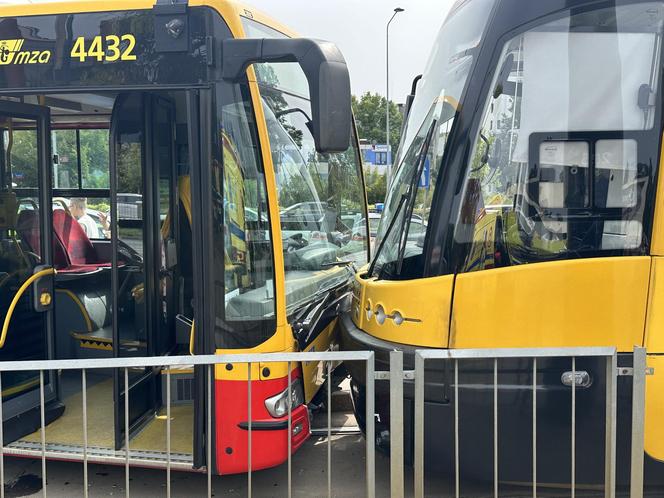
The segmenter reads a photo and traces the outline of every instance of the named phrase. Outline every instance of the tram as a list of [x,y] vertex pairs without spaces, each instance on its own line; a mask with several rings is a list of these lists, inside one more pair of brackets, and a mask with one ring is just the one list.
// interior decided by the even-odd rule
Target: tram
[[[343,349],[375,350],[378,369],[387,370],[390,350],[404,351],[405,368],[412,368],[416,348],[471,349],[603,346],[617,347],[619,366],[631,366],[633,346],[645,346],[654,375],[647,376],[645,429],[646,483],[661,480],[664,458],[664,336],[663,332],[664,176],[659,172],[662,154],[662,37],[664,33],[664,2],[560,0],[525,2],[518,0],[466,0],[456,2],[445,20],[410,104],[371,264],[355,278],[353,304],[340,323]],[[537,359],[538,377],[533,379],[533,360],[499,360],[497,441],[500,481],[529,483],[536,470],[538,483],[570,484],[572,385],[563,381],[576,369],[576,483],[604,483],[604,427],[606,372],[602,361],[578,358],[575,369],[569,359]],[[493,360],[460,363],[458,400],[454,398],[453,368],[427,364],[425,380],[425,464],[454,473],[454,412],[459,409],[459,469],[469,477],[493,480]],[[618,459],[628,453],[631,412],[631,381],[618,379]],[[377,383],[378,446],[389,446],[389,392]],[[413,457],[413,388],[405,385],[406,456]],[[363,413],[366,383],[363,372],[349,365],[358,417]],[[533,381],[537,387],[537,470],[532,468]],[[626,478],[629,465],[618,465],[618,479]]]

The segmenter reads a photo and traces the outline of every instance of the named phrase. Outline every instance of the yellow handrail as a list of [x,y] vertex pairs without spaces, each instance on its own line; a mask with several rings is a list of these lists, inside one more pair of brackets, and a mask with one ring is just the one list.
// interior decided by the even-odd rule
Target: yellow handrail
[[[194,347],[195,327],[195,320],[192,320],[192,323],[190,331],[189,351],[192,356],[194,355]],[[2,347],[1,344],[0,347]]]
[[10,304],[6,315],[4,321],[0,338],[0,349],[4,347],[9,326],[13,313],[18,302],[22,296],[32,283],[42,277],[49,275],[56,275],[56,270],[52,268],[48,268],[40,271],[34,274],[23,283],[16,293]]

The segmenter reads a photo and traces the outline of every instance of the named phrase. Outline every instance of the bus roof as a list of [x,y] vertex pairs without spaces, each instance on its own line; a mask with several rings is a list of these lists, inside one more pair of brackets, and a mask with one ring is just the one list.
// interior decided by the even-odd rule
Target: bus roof
[[[98,0],[0,0],[0,17],[11,17],[96,12],[134,10],[146,10],[155,7],[155,0],[117,0],[101,5]],[[248,5],[232,0],[192,0],[187,3],[190,7],[198,6],[209,6],[218,12],[225,20],[235,37],[240,37],[244,35],[244,30],[240,21],[240,17],[249,18],[273,28],[290,37],[299,36],[294,31],[265,14]]]

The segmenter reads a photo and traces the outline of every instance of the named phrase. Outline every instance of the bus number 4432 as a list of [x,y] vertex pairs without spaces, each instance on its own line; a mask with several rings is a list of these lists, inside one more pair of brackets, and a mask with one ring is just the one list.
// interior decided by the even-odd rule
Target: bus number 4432
[[89,58],[94,59],[100,62],[129,61],[135,61],[137,58],[134,52],[136,41],[134,36],[129,34],[119,36],[115,35],[99,36],[95,36],[86,47],[86,41],[84,37],[78,37],[75,41],[70,54],[72,58],[84,62]]

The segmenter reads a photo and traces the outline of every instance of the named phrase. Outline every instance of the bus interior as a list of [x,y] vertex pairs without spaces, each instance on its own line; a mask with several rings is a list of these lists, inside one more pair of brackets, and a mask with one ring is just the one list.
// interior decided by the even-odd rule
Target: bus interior
[[[303,350],[328,347],[334,318],[356,265],[365,263],[367,255],[366,218],[362,186],[357,149],[312,161],[313,141],[294,133],[295,125],[307,130],[300,113],[276,117],[269,102],[282,103],[275,89],[267,89],[264,106],[277,188],[284,263],[286,315],[295,332],[281,339],[275,335],[275,288],[274,247],[265,179],[255,160],[258,139],[247,120],[246,103],[223,105],[224,126],[212,145],[202,137],[210,136],[202,100],[211,96],[202,90],[110,91],[9,96],[0,99],[0,311],[4,315],[24,281],[45,267],[54,268],[52,304],[43,305],[34,290],[19,300],[0,351],[0,360],[85,359],[143,357],[212,353],[220,349],[251,349],[275,338]],[[166,383],[171,384],[171,461],[190,468],[205,461],[206,369],[171,368],[168,376],[162,368],[138,368],[86,371],[88,447],[94,447],[100,458],[119,458],[117,451],[129,445],[132,458],[166,458]],[[85,389],[80,371],[45,372],[46,425],[45,436],[48,451],[82,452],[84,445],[82,421]],[[27,374],[4,373],[2,379],[4,442],[17,450],[40,451],[39,372]],[[194,296],[212,294],[215,313],[214,335],[194,326],[196,316],[205,316]],[[210,162],[211,188],[197,199],[194,180],[212,146],[222,153]],[[313,363],[304,367],[306,401],[310,402],[325,380]],[[212,260],[195,254],[208,236]],[[212,272],[214,289],[201,288],[202,272]],[[197,210],[210,213],[199,217],[201,236],[195,238]],[[125,405],[125,384],[130,394]]]
[[[117,92],[35,95],[0,100],[0,310],[6,311],[19,286],[39,267],[50,264],[56,269],[52,324],[36,308],[31,295],[20,300],[0,353],[0,360],[72,359],[190,354],[190,333],[194,316],[193,293],[191,206],[186,92]],[[134,368],[122,374],[97,370],[86,372],[88,446],[111,451],[123,446],[125,415],[129,418],[131,451],[166,452],[165,388],[166,374],[151,368]],[[83,378],[79,371],[46,372],[46,441],[50,448],[83,446]],[[29,449],[41,444],[37,413],[21,414],[39,389],[39,373],[24,374],[4,373],[1,380],[5,412],[15,400],[17,418],[12,425],[5,422],[5,442]],[[171,451],[186,462],[193,455],[193,368],[172,369]],[[131,385],[127,415],[124,411],[124,380]],[[114,324],[113,309],[119,310]],[[50,147],[50,157],[43,157]]]

